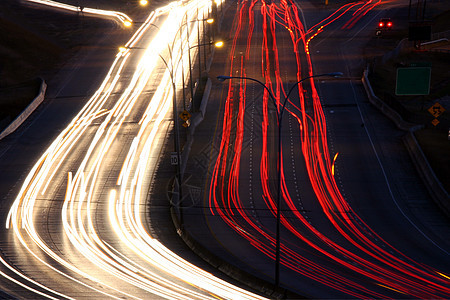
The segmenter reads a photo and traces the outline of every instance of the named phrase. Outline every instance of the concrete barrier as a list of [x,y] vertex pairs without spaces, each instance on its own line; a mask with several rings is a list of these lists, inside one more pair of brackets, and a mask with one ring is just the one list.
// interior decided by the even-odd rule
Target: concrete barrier
[[380,110],[390,119],[395,123],[398,128],[406,131],[410,131],[410,130],[414,131],[423,128],[423,125],[418,125],[414,124],[404,121],[402,117],[393,109],[375,95],[372,88],[368,78],[368,68],[366,68],[363,73],[362,82],[368,96],[369,102],[375,106]]
[[177,214],[174,208],[171,208],[172,219],[178,234],[186,245],[195,253],[212,266],[232,278],[265,295],[271,299],[307,299],[307,298],[291,292],[281,287],[276,287],[271,283],[256,277],[233,265],[228,263],[210,251],[192,237],[187,231],[183,230],[179,222]]
[[430,194],[435,202],[444,213],[448,217],[450,218],[450,198],[448,193],[443,186],[435,174],[418,143],[413,133],[414,132],[409,131],[403,138],[406,147],[411,157],[414,162],[415,166],[426,186]]
[[12,133],[26,120],[43,101],[45,97],[45,93],[46,91],[47,85],[43,79],[41,79],[41,85],[40,90],[38,94],[34,99],[11,124],[0,133],[0,140]]
[[414,135],[414,131],[424,128],[424,125],[417,125],[409,123],[403,120],[399,114],[375,95],[368,79],[368,69],[367,67],[363,74],[362,81],[370,102],[381,111],[390,119],[395,123],[398,128],[407,131],[407,132],[403,139],[408,152],[413,161],[413,162],[433,200],[446,216],[450,218],[450,199],[449,195],[435,174]]
[[212,83],[209,77],[206,83],[201,102],[200,107],[200,111],[193,114],[190,120],[190,125],[188,131],[186,144],[184,145],[183,150],[181,154],[181,163],[180,170],[181,174],[184,174],[188,158],[191,150],[192,144],[194,140],[193,137],[194,137],[195,129],[203,120],[206,113],[206,108],[208,101],[211,89]]
[[389,60],[395,58],[408,49],[410,49],[414,47],[414,43],[405,38],[406,39],[402,39],[394,49],[388,52],[381,57],[381,63],[383,64],[387,62]]

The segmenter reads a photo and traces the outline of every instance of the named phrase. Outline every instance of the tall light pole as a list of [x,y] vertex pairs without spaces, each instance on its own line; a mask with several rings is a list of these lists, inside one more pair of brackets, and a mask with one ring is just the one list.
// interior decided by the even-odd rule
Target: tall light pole
[[241,79],[248,80],[256,82],[266,89],[275,107],[277,117],[278,125],[278,150],[277,173],[277,181],[278,181],[276,220],[276,238],[275,261],[275,286],[278,287],[279,286],[280,252],[280,230],[281,208],[280,210],[281,202],[281,163],[282,159],[281,146],[282,119],[286,104],[289,97],[291,93],[294,89],[299,84],[308,79],[318,77],[340,77],[344,74],[341,72],[333,72],[331,73],[319,74],[306,77],[297,82],[291,87],[286,96],[280,109],[277,107],[277,103],[275,98],[268,87],[262,82],[256,79],[250,77],[230,76],[221,75],[216,77],[220,81],[224,81],[228,79]]
[[[167,44],[170,59],[169,62],[160,54],[158,54],[165,66],[170,75],[173,92],[172,101],[172,105],[174,129],[174,151],[176,154],[175,173],[175,181],[178,182],[178,201],[180,217],[180,226],[183,230],[183,216],[181,207],[182,199],[182,175],[180,170],[181,158],[178,115],[176,93],[175,71],[182,58],[183,51],[181,47],[181,55],[180,59],[176,62],[174,62],[173,55],[173,50],[175,41],[175,37],[171,45]],[[130,49],[138,49],[145,50],[148,48],[134,47],[120,47],[119,50],[120,52],[124,52]],[[161,30],[158,26],[150,22],[149,25]],[[182,24],[178,29],[175,36],[179,33],[184,24]],[[184,95],[184,75],[182,69],[183,85],[183,97]]]
[[162,55],[158,54],[164,63],[170,75],[172,83],[173,94],[172,99],[173,110],[174,134],[174,151],[176,152],[177,160],[175,167],[176,169],[176,181],[178,181],[178,202],[180,217],[180,227],[183,231],[183,215],[181,207],[182,199],[182,175],[180,169],[181,160],[180,147],[179,127],[177,106],[176,95],[176,88],[175,77],[173,71],[173,67],[172,54],[173,53],[169,52],[171,57],[172,64],[172,68],[170,68],[167,62]]
[[[169,55],[170,57],[171,67],[161,54],[158,54],[164,63],[166,68],[169,72],[171,78],[173,91],[173,106],[174,136],[174,141],[175,151],[177,156],[176,173],[176,179],[178,182],[178,202],[180,218],[180,225],[182,231],[183,229],[183,223],[182,196],[182,176],[180,168],[181,160],[181,156],[179,130],[178,109],[177,111],[176,92],[175,73],[176,67],[183,59],[183,49],[181,45],[181,56],[179,60],[175,63],[173,59],[173,54],[172,52],[174,47],[175,39],[172,43],[172,47],[168,44]],[[189,70],[191,71],[190,49],[196,47],[204,46],[204,44],[189,47],[189,33],[187,33],[189,58]],[[184,81],[184,77],[183,62],[181,71],[183,91],[183,102],[185,105],[185,94],[184,90],[185,86]],[[176,33],[175,36],[180,32],[180,40],[182,36],[181,30],[183,26],[187,26],[188,23],[187,20],[181,24]],[[223,42],[215,42],[217,48],[223,45]],[[159,29],[159,27],[153,24],[152,25]],[[183,18],[187,18],[186,14]],[[190,22],[195,22],[195,20]]]
[[[196,45],[189,47],[188,51],[189,67],[191,79],[190,77],[191,86],[190,84],[191,89],[192,105],[192,111],[196,111],[196,109],[194,101],[193,87],[192,80],[192,78],[193,80],[191,71],[192,69],[192,65],[190,53],[190,50],[194,48],[199,48],[200,50],[200,47],[209,45],[213,45],[217,48],[223,47],[224,43],[223,41],[212,41],[212,42],[201,44]],[[201,79],[201,74],[199,74],[199,78]],[[199,62],[200,64],[200,60],[199,58]]]
[[[183,215],[181,207],[182,199],[182,177],[180,165],[181,163],[181,156],[179,130],[179,125],[177,105],[176,92],[175,72],[177,68],[176,66],[182,61],[183,53],[183,49],[181,46],[181,56],[177,62],[174,62],[173,57],[173,49],[176,38],[172,42],[172,48],[170,44],[167,45],[170,58],[170,61],[166,60],[161,54],[157,54],[160,57],[169,73],[171,80],[173,92],[172,102],[173,110],[174,136],[174,152],[176,153],[177,161],[175,165],[176,169],[176,173],[175,177],[178,182],[178,201],[180,220],[180,227],[183,228]],[[189,32],[187,28],[188,49],[189,55],[189,68],[191,80],[192,80],[190,52],[192,48],[208,45],[209,44],[201,44],[190,47],[189,44]],[[187,26],[188,22],[187,20],[183,20],[175,35],[176,36],[182,31],[183,26]],[[145,49],[147,48],[133,47],[120,47],[119,51],[124,53],[128,49]],[[215,43],[216,47],[220,47],[224,43],[220,41]],[[183,97],[184,95],[184,72],[182,68],[183,90]],[[161,28],[153,23],[149,23],[149,25],[161,30]],[[204,21],[210,23],[214,20],[208,19]],[[203,20],[195,20],[189,22],[197,22]],[[191,85],[191,94],[192,92],[192,83]],[[131,22],[128,26],[132,26]],[[185,14],[184,18],[186,18]]]
[[[188,22],[186,18],[186,22],[181,26],[186,25],[187,28],[186,32],[187,32],[188,54],[189,70],[190,86],[190,90],[192,102],[192,106],[194,107],[193,98],[194,98],[193,91],[193,85],[192,66],[191,55],[190,50],[194,48],[198,47],[199,67],[199,78],[201,78],[201,60],[200,47],[203,46],[208,45],[215,44],[216,47],[220,47],[224,44],[218,45],[218,42],[213,42],[202,44],[200,44],[200,36],[199,29],[200,25],[198,23],[197,45],[192,46],[189,46],[189,26],[187,26]],[[196,20],[189,21],[190,23],[203,21],[202,22],[206,21],[208,24],[212,24],[214,21],[214,19],[210,18],[209,19],[203,20],[196,19]]]

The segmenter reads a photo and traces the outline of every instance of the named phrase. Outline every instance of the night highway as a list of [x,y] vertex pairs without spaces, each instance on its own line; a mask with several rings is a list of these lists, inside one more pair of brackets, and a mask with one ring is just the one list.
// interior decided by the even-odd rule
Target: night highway
[[[354,3],[342,6],[332,14],[320,13],[312,5],[281,1],[268,2],[247,1],[236,4],[230,36],[233,41],[227,57],[216,57],[217,64],[226,63],[226,69],[212,67],[211,74],[218,79],[213,86],[220,89],[208,99],[220,107],[211,111],[218,119],[210,118],[210,124],[216,124],[214,130],[204,127],[198,137],[202,142],[192,160],[204,162],[202,168],[191,164],[189,181],[204,189],[203,206],[189,208],[185,217],[186,226],[193,226],[189,217],[204,213],[204,227],[218,243],[210,247],[214,252],[221,251],[230,263],[276,284],[278,278],[280,286],[311,298],[429,298],[448,297],[448,266],[449,245],[445,237],[448,232],[448,220],[434,212],[437,233],[433,233],[408,210],[405,198],[395,190],[400,180],[411,180],[405,171],[387,169],[394,156],[400,161],[397,148],[375,140],[389,127],[384,123],[372,123],[380,118],[368,104],[356,72],[364,44],[373,32],[368,30],[383,10],[377,9],[381,2]],[[281,173],[277,166],[280,118],[283,113],[281,139]],[[281,193],[280,216],[281,232],[276,234],[279,193]],[[277,272],[277,238],[281,239],[280,271]],[[193,236],[200,240],[204,234],[196,234],[199,225],[191,229]],[[412,196],[419,198],[419,187],[410,187]],[[331,76],[336,72],[344,72],[342,79]],[[215,135],[213,143],[203,140],[210,135]],[[330,75],[303,80],[311,75]],[[277,190],[279,174],[281,178],[281,189]],[[307,27],[305,20],[315,21]],[[208,176],[195,176],[206,171]],[[291,90],[284,109],[283,103]],[[351,14],[346,14],[347,9],[353,9]]]
[[200,22],[190,22],[205,14],[209,2],[195,1],[188,3],[172,3],[151,12],[127,43],[120,48],[104,80],[80,111],[42,154],[24,179],[19,192],[4,219],[6,227],[2,240],[8,246],[2,246],[2,275],[6,285],[2,288],[9,297],[28,298],[127,298],[208,299],[236,297],[254,299],[259,296],[228,283],[184,260],[151,236],[146,219],[145,203],[150,200],[149,193],[150,181],[158,164],[159,155],[167,139],[170,128],[174,88],[180,86],[188,73],[180,70],[189,68],[184,49],[197,43],[197,34],[188,35],[188,30],[197,33]]
[[[54,97],[15,133],[0,141],[1,193],[0,289],[4,298],[31,299],[266,299],[270,298],[359,299],[444,299],[450,297],[450,221],[429,205],[430,197],[406,156],[399,155],[404,149],[400,131],[368,102],[361,81],[364,47],[373,34],[372,25],[385,14],[403,7],[408,1],[348,1],[321,9],[309,2],[293,0],[157,1],[142,19],[134,20],[124,12],[82,6],[76,1],[29,0],[40,9],[55,9],[64,13],[82,13],[91,18],[104,18],[114,23],[111,30],[131,30],[130,38],[114,49],[98,48],[71,66],[69,74],[61,74],[60,88],[46,97]],[[212,88],[204,91],[201,113],[193,102],[194,86],[198,90],[200,76],[207,76]],[[103,40],[116,39],[107,31]]]

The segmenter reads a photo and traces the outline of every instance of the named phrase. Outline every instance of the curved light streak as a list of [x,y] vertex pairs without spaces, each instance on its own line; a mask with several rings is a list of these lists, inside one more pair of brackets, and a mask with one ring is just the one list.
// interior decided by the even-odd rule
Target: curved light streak
[[76,12],[81,12],[88,15],[103,17],[107,17],[112,18],[116,20],[120,23],[127,27],[131,25],[132,20],[129,16],[124,13],[120,12],[107,10],[97,9],[86,7],[81,7],[55,1],[49,0],[27,0],[25,1],[34,3],[44,5],[59,9]]
[[[122,283],[136,287],[145,294],[168,299],[261,299],[263,298],[224,281],[182,259],[164,246],[147,231],[144,217],[149,184],[157,163],[154,159],[163,146],[160,141],[171,127],[170,115],[172,108],[172,78],[179,87],[185,74],[180,74],[182,68],[188,69],[188,62],[181,59],[188,46],[186,27],[190,27],[189,44],[195,44],[198,22],[189,22],[198,19],[197,12],[202,15],[210,10],[211,2],[198,0],[187,3],[174,2],[153,12],[125,46],[127,50],[119,52],[102,85],[68,126],[61,133],[39,159],[26,178],[11,208],[5,226],[12,230],[20,246],[43,267],[83,288],[110,298],[141,298],[130,291],[121,290]],[[35,225],[40,216],[38,203],[42,202],[41,197],[51,195],[61,177],[65,175],[66,191],[61,203],[60,215],[65,236],[70,243],[66,249],[76,253],[82,261],[86,259],[94,266],[115,279],[119,285],[104,281],[101,276],[93,274],[61,253],[56,251],[43,239]],[[4,273],[0,274],[32,292],[48,298],[72,298],[63,293],[64,287],[49,287],[43,282],[32,279],[23,271],[17,270],[2,259],[2,264],[21,279],[16,279]],[[120,148],[127,148],[127,154],[123,155],[122,168],[114,180],[115,188],[111,189],[105,198],[99,193],[110,172],[106,167],[108,160],[117,159],[113,149],[118,149],[120,142]],[[125,125],[136,116],[140,116],[130,143],[122,142],[117,138]],[[115,238],[109,241],[98,227],[97,218],[104,213]],[[131,68],[136,70],[118,97],[115,93],[122,83],[121,74]],[[136,65],[132,63],[142,39],[153,34],[153,39],[142,50],[141,57]],[[168,44],[171,50],[169,65],[174,68],[170,70],[162,65],[160,55],[167,57]],[[150,100],[142,95],[149,85],[154,89]],[[158,22],[159,31],[151,33],[151,24]],[[142,112],[136,107],[143,102],[148,104]],[[182,22],[186,15],[190,18],[183,28]],[[102,285],[102,289],[97,288],[98,284]]]
[[[286,241],[281,242],[282,263],[285,267],[347,295],[358,298],[385,298],[409,296],[415,298],[447,298],[450,294],[450,280],[435,269],[415,261],[396,249],[375,232],[360,218],[343,197],[334,179],[333,169],[336,156],[332,160],[328,146],[325,118],[312,78],[298,86],[299,100],[289,99],[289,107],[286,111],[298,122],[297,139],[302,151],[300,156],[316,197],[326,218],[346,243],[338,242],[316,229],[293,201],[297,198],[285,180],[288,168],[284,166],[285,153],[281,162],[281,193],[284,207],[288,208],[289,212],[281,211],[281,224],[297,238],[298,243],[291,244]],[[313,75],[308,42],[331,23],[344,17],[350,8],[360,6],[353,15],[347,28],[351,27],[379,2],[357,2],[345,5],[343,9],[313,27],[316,31],[305,32],[296,7],[292,1],[283,0],[278,3],[254,0],[240,1],[235,17],[236,22],[232,37],[233,41],[229,58],[230,66],[229,76],[248,77],[246,65],[251,65],[250,46],[261,45],[261,72],[264,84],[275,97],[276,109],[280,110],[280,101],[286,93],[281,75],[277,39],[281,32],[287,32],[291,38],[293,53],[297,66],[297,81]],[[213,214],[221,217],[226,224],[269,258],[275,259],[275,236],[273,229],[265,227],[249,213],[248,201],[241,201],[241,194],[248,191],[248,187],[239,187],[242,160],[244,129],[247,97],[246,93],[247,83],[245,79],[239,79],[239,87],[229,81],[218,157],[214,166],[210,183],[209,205]],[[253,99],[260,104],[263,119],[259,130],[262,140],[259,169],[261,194],[251,196],[261,199],[274,218],[277,213],[277,198],[270,179],[276,177],[277,170],[271,163],[275,154],[271,153],[273,139],[268,134],[277,124],[270,123],[269,108],[269,94],[265,89],[261,99]],[[302,249],[316,254],[329,263],[321,264],[304,256]],[[262,31],[262,43],[250,41],[256,29]],[[244,56],[239,54],[236,45],[239,38],[246,47]],[[333,264],[339,264],[340,268],[355,275],[348,277],[335,270]],[[262,22],[261,28],[255,28],[254,19],[258,16]],[[307,100],[304,95],[305,90],[311,95]],[[305,36],[313,33],[309,39]]]

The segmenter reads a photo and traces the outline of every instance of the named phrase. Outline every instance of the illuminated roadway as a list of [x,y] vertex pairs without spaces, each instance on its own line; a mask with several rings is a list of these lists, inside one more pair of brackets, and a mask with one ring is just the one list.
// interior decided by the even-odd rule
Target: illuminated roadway
[[[255,78],[263,82],[277,99],[282,99],[294,83],[309,75],[340,71],[346,74],[342,79],[323,78],[307,81],[290,96],[283,120],[282,145],[283,157],[281,223],[281,286],[301,294],[315,298],[446,298],[450,295],[448,258],[450,246],[445,238],[449,230],[448,222],[435,210],[414,211],[414,206],[424,206],[430,200],[416,176],[408,173],[414,171],[401,142],[401,134],[368,104],[360,83],[362,47],[373,32],[371,27],[385,8],[380,1],[357,2],[326,12],[319,12],[307,3],[298,5],[307,8],[302,12],[290,1],[239,1],[228,17],[231,40],[226,56],[216,57],[210,73],[212,78],[220,75]],[[220,253],[228,262],[269,281],[274,281],[277,181],[277,124],[272,101],[262,86],[249,80],[234,78],[223,83],[215,81],[213,86],[219,90],[210,95],[206,127],[196,129],[196,138],[201,143],[192,155],[192,163],[188,168],[190,184],[201,188],[205,198],[185,210],[185,225],[199,241],[206,240],[204,231],[199,232],[198,214],[201,210],[205,218],[201,224],[212,233],[206,244],[215,254]],[[312,24],[304,28],[303,15]]]
[[[411,217],[390,183],[399,183],[393,178],[403,172],[384,171],[386,163],[392,164],[388,149],[380,147],[378,126],[392,130],[367,104],[358,82],[352,79],[354,62],[349,51],[361,51],[362,40],[356,42],[358,33],[377,16],[376,8],[381,2],[357,2],[344,6],[329,18],[327,13],[318,13],[306,4],[304,13],[292,1],[254,1],[231,4],[228,23],[231,30],[229,52],[217,56],[217,64],[212,67],[210,76],[224,75],[253,77],[264,81],[278,101],[298,81],[306,76],[342,70],[348,78],[308,80],[291,94],[283,120],[282,145],[281,286],[297,293],[317,298],[449,298],[448,244]],[[136,35],[117,55],[113,66],[97,91],[66,128],[62,128],[50,146],[45,144],[40,153],[30,153],[33,163],[26,156],[28,143],[39,141],[40,128],[29,127],[16,138],[23,145],[16,154],[7,139],[2,146],[2,191],[11,189],[0,205],[6,229],[1,232],[1,289],[10,295],[22,298],[160,298],[177,299],[258,298],[191,265],[171,252],[150,234],[144,204],[153,205],[149,190],[164,146],[173,147],[167,133],[173,128],[171,111],[172,91],[171,77],[159,54],[167,60],[179,88],[181,82],[179,56],[181,41],[186,50],[185,33],[179,29],[185,13],[174,3],[150,15],[148,22],[157,26],[142,27],[142,36]],[[199,202],[184,203],[184,226],[218,255],[246,271],[271,282],[274,276],[275,242],[277,127],[273,103],[259,84],[234,79],[224,83],[214,82],[206,124],[215,133],[213,143],[197,140],[206,144],[196,155],[213,158],[204,165],[203,172],[197,172],[200,164],[195,156],[187,168],[184,188],[203,188]],[[30,173],[20,173],[8,159],[17,159],[16,155],[24,155]],[[17,186],[8,187],[7,171],[19,178]],[[333,37],[343,32],[346,43],[338,47]],[[192,1],[183,8],[197,9],[196,1]],[[448,225],[439,219],[443,236]],[[173,60],[169,59],[167,43],[172,47]],[[42,112],[42,118],[51,111],[58,115],[58,109]],[[344,13],[347,8],[357,12],[353,15]],[[196,13],[189,13],[190,20],[197,18]],[[184,37],[171,42],[181,32]],[[197,41],[193,34],[191,46]]]
[[[193,265],[169,250],[150,234],[146,217],[146,204],[151,203],[148,192],[152,177],[158,165],[159,155],[166,144],[172,125],[172,80],[177,88],[182,82],[182,67],[187,68],[185,49],[197,42],[196,34],[190,34],[188,43],[186,28],[197,33],[197,12],[202,14],[210,5],[210,1],[192,1],[188,3],[174,2],[152,12],[141,26],[119,52],[101,85],[80,111],[36,159],[28,174],[21,178],[20,188],[12,188],[17,194],[13,203],[2,202],[2,218],[7,230],[2,232],[0,266],[1,288],[9,297],[28,298],[79,299],[85,298],[170,299],[208,299],[227,298],[256,299],[261,297],[224,281]],[[8,152],[14,145],[3,144],[4,167],[14,172],[14,165],[8,165],[7,158],[14,158],[14,153]],[[18,132],[20,143],[33,143],[25,138],[31,131]],[[37,132],[45,127],[28,129]],[[68,84],[76,88],[76,82]],[[49,111],[44,111],[41,118]]]

